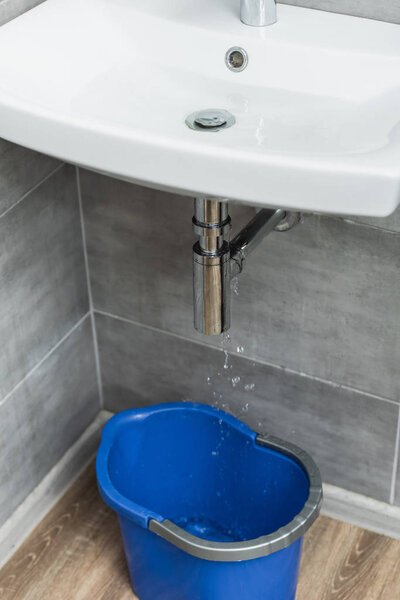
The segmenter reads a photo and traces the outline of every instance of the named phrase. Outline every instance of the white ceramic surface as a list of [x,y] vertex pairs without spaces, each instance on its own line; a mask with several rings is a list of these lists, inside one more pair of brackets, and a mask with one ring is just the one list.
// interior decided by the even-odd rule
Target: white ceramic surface
[[[243,25],[239,19],[239,0],[49,0],[0,28],[0,137],[66,160],[128,180],[192,195],[203,194],[266,205],[320,212],[382,216],[392,213],[400,201],[400,26],[279,4],[279,22],[272,27],[256,28]],[[184,118],[193,111],[208,108],[224,108],[236,115],[236,126],[218,133],[196,132],[186,127]],[[249,55],[249,66],[241,74],[228,71],[223,58],[230,46],[243,46]]]

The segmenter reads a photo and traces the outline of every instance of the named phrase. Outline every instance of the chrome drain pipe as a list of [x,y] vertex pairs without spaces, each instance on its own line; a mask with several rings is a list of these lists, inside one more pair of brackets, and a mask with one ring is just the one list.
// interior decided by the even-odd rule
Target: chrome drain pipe
[[198,331],[206,335],[219,335],[230,328],[230,309],[231,299],[230,282],[232,278],[242,272],[245,261],[249,255],[271,231],[288,231],[300,221],[300,213],[290,213],[281,209],[276,210],[262,209],[254,217],[230,243],[231,220],[228,211],[228,201],[203,198],[196,198],[194,205],[193,230],[200,238],[193,248],[194,327]]

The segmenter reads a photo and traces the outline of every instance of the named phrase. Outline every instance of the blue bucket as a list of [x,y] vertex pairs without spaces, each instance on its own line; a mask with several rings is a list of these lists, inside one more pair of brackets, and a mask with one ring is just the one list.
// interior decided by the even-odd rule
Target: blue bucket
[[297,447],[270,436],[260,436],[234,417],[209,406],[184,402],[167,404],[125,411],[112,418],[105,426],[97,459],[97,477],[102,498],[118,514],[133,590],[141,600],[279,600],[295,600],[303,535],[318,516],[322,500],[322,486],[319,472],[312,459]]

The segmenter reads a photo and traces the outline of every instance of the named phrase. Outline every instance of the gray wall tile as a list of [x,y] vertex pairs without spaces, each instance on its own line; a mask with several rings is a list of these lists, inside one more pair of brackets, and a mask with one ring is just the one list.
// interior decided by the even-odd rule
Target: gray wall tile
[[[313,8],[373,19],[377,19],[394,23],[400,23],[400,8],[398,0],[381,0],[377,2],[376,0],[277,0],[282,4],[292,4],[296,6],[303,6],[307,8]],[[0,25],[7,22],[44,1],[42,0],[0,0]]]
[[[400,23],[400,8],[398,0],[382,0],[378,1],[374,0],[278,0],[280,3],[294,5],[340,13],[364,17],[397,23]],[[5,23],[26,11],[43,2],[43,0],[0,0],[0,25]]]
[[0,215],[17,201],[37,184],[61,163],[57,160],[0,139]]
[[81,181],[94,306],[99,309],[136,319],[144,323],[181,332],[192,330],[192,277],[191,272],[192,264],[191,249],[194,239],[191,229],[191,221],[193,214],[193,202],[186,198],[162,193],[105,177],[86,171],[81,172]]
[[396,23],[400,23],[400,5],[398,0],[306,0],[277,0],[283,4],[287,4],[351,15],[363,17]]
[[400,232],[400,207],[391,216],[382,218],[376,217],[361,217],[355,216],[348,219],[357,223],[363,224],[395,232]]
[[27,373],[72,327],[88,310],[87,286],[85,273],[75,173],[73,167],[64,167],[0,219],[0,338],[2,342],[2,351],[0,355],[0,398],[4,397]]
[[[288,4],[352,15],[387,21],[389,22],[400,23],[400,8],[398,0],[382,0],[378,1],[374,0],[277,0],[282,4]],[[42,0],[0,0],[0,25],[23,13],[44,1]]]
[[76,440],[94,418],[100,409],[95,371],[92,334],[90,320],[86,319],[40,367],[26,379],[0,407],[0,524],[4,522]]
[[[303,225],[286,234],[273,233],[250,259],[239,281],[239,297],[233,296],[231,336],[235,347],[243,345],[246,356],[330,380],[398,401],[400,394],[398,367],[400,363],[400,324],[398,312],[400,254],[398,236],[388,232],[347,223],[338,219],[307,217]],[[82,176],[84,205],[94,302],[97,309],[204,342],[205,338],[194,332],[192,322],[192,279],[191,246],[194,238],[191,232],[192,203],[189,199],[157,192],[90,173],[85,171]],[[237,228],[255,213],[252,208],[233,205],[231,213]],[[220,345],[219,338],[206,338],[207,344]]]
[[39,4],[45,0],[0,0],[0,26]]
[[[171,336],[97,314],[96,321],[98,329],[106,408],[118,410],[160,402],[187,400],[215,404],[231,412],[257,430],[272,433],[298,444],[313,455],[321,468],[324,480],[336,485],[383,500],[389,500],[396,432],[398,407],[394,404],[286,372],[282,369],[272,368],[235,356],[228,356],[228,368],[224,370],[225,358],[223,352]],[[241,378],[234,387],[232,378]]]
[[[395,504],[400,505],[400,439],[397,440],[398,445],[397,450],[397,469],[395,475],[395,496],[394,500]],[[400,411],[399,413],[399,428],[400,426]]]
[[400,398],[400,379],[398,375],[398,365],[400,361],[400,322],[398,318],[399,272],[400,262],[398,236],[380,230],[344,223],[334,219],[314,217],[306,220],[302,226],[287,234],[274,234],[250,260],[239,284],[240,294],[234,305],[232,338],[235,343],[243,345],[247,353],[260,359],[396,400]]

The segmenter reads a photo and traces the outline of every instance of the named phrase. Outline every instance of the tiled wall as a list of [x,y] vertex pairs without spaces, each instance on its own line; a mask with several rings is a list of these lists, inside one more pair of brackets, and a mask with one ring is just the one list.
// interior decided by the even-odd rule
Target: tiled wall
[[[234,294],[231,339],[223,344],[220,338],[205,338],[194,331],[192,323],[192,201],[83,171],[81,178],[93,297],[98,332],[106,409],[115,410],[151,403],[185,399],[216,404],[230,411],[263,433],[267,431],[299,444],[311,452],[320,465],[325,481],[382,500],[400,502],[400,494],[395,498],[395,462],[399,417],[400,383],[400,335],[399,306],[400,288],[399,217],[365,223],[347,222],[338,218],[308,217],[303,224],[288,234],[273,233],[251,258],[239,282],[239,295]],[[238,229],[255,213],[251,207],[232,206],[231,216]]]
[[277,0],[283,4],[297,5],[304,7],[363,17],[385,21],[396,23],[400,23],[400,4],[399,0]]
[[[98,379],[96,369],[82,234],[82,224],[77,182],[76,169],[50,158],[0,139],[0,445],[0,527],[81,434],[100,410]],[[42,0],[0,0],[0,25],[38,4]]]
[[0,25],[5,23],[34,7],[45,0],[0,0]]
[[100,410],[88,298],[75,167],[61,165],[56,161],[6,142],[0,141],[0,407],[0,525],[5,521],[79,436]]
[[[251,260],[234,299],[231,340],[204,339],[192,329],[191,254],[191,200],[134,186],[87,172],[81,172],[92,286],[100,346],[106,407],[115,410],[155,402],[188,399],[220,405],[261,431],[269,431],[298,443],[310,450],[319,462],[325,481],[400,505],[400,480],[397,470],[399,400],[400,326],[398,321],[400,213],[389,219],[346,222],[339,219],[312,217],[289,235],[274,234]],[[82,242],[78,195],[74,169],[49,158],[0,140],[0,457],[0,526],[89,424],[100,408]],[[395,0],[281,0],[287,3],[400,22],[400,4]],[[0,0],[0,25],[37,4],[41,0]],[[253,214],[251,208],[237,206],[231,211],[238,228]]]

